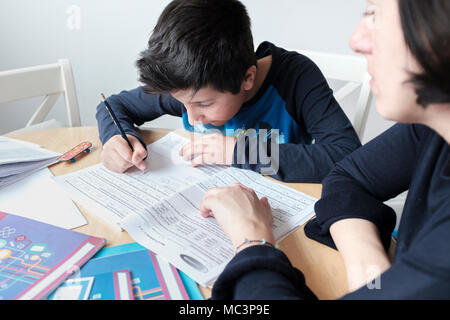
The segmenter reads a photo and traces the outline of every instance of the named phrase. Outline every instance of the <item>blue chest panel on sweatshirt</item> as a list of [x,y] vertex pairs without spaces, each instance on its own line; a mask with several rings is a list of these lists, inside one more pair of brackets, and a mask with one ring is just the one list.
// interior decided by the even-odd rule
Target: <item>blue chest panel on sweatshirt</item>
[[[296,143],[311,144],[312,139],[304,127],[300,127],[294,119],[289,114],[286,109],[286,103],[281,97],[273,86],[269,86],[263,96],[253,105],[242,107],[236,115],[225,124],[219,127],[207,124],[203,126],[203,132],[206,133],[219,130],[223,135],[234,135],[236,129],[255,129],[258,134],[261,129],[266,129],[269,134],[271,129],[279,129],[279,143]],[[189,131],[199,131],[189,124],[187,113],[183,113],[183,124],[185,129]]]

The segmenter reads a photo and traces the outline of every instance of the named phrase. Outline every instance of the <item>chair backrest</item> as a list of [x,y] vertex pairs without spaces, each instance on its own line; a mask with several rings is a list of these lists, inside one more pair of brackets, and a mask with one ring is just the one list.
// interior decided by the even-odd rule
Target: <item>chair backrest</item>
[[333,79],[348,82],[333,95],[340,104],[343,99],[358,89],[361,89],[358,97],[355,115],[353,119],[353,126],[361,141],[364,133],[369,112],[373,97],[370,87],[370,76],[367,72],[366,65],[366,61],[363,57],[347,55],[326,53],[322,52],[303,50],[294,50],[291,51],[299,52],[312,60],[319,68],[327,79]]
[[4,71],[0,72],[0,103],[15,101],[35,97],[44,96],[43,100],[27,124],[26,127],[43,122],[51,109],[55,104],[62,93],[64,96],[67,110],[69,126],[73,127],[81,125],[78,103],[73,75],[71,65],[69,59],[62,59],[57,62],[58,63]]

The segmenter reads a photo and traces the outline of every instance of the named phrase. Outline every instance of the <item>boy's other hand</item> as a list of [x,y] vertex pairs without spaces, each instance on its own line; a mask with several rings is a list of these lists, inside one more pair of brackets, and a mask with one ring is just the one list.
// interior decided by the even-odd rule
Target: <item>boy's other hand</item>
[[117,173],[122,173],[134,166],[143,171],[147,168],[146,164],[143,160],[147,155],[147,151],[138,139],[132,135],[126,135],[132,145],[135,152],[131,150],[127,142],[123,139],[121,135],[116,135],[112,137],[104,144],[102,154],[102,162],[106,168]]
[[227,136],[217,133],[211,134],[195,134],[191,140],[191,142],[185,145],[180,151],[180,156],[182,156],[185,161],[191,161],[192,166],[195,167],[204,164],[232,165],[234,149],[236,142],[236,138],[232,136]]

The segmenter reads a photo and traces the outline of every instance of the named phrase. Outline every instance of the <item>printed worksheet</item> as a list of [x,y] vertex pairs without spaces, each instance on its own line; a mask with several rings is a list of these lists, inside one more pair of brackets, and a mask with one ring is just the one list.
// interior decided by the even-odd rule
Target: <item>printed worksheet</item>
[[238,182],[253,189],[259,197],[267,197],[271,206],[274,219],[273,229],[277,242],[310,219],[314,214],[314,205],[316,199],[298,191],[270,180],[255,172],[235,168],[219,166],[205,166],[193,168],[178,155],[178,150],[189,140],[172,133],[149,146],[148,170],[143,173],[136,170],[122,174],[112,173],[101,164],[67,175],[55,178],[69,192],[74,200],[93,213],[99,214],[107,221],[112,221],[124,229],[139,243],[164,258],[203,286],[211,285],[234,255],[234,249],[231,242],[221,229],[214,218],[203,218],[199,212],[199,206],[206,191],[211,188],[225,186]]
[[223,166],[204,166],[197,168],[193,168],[178,155],[179,150],[189,140],[176,134],[171,133],[147,147],[149,155],[147,159],[147,169],[144,173],[135,168],[130,170],[123,174],[114,173],[101,164],[95,165],[73,173],[56,177],[55,180],[68,191],[72,199],[80,204],[89,211],[98,215],[107,222],[120,226],[124,218],[158,204],[162,200],[171,196],[184,189],[225,169]]

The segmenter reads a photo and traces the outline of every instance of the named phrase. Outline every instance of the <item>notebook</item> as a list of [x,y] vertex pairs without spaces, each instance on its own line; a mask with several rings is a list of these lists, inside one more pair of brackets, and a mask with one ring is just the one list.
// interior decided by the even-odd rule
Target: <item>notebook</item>
[[0,212],[0,300],[9,300],[16,299],[29,300],[44,299],[57,287],[76,271],[105,244],[105,240],[30,219],[11,214]]
[[91,292],[92,286],[94,282],[94,277],[87,277],[85,278],[79,278],[71,279],[67,280],[60,285],[55,291],[48,296],[48,300],[88,300]]
[[195,283],[185,275],[180,275],[179,271],[169,263],[157,256],[152,252],[136,243],[131,243],[102,249],[97,255],[82,267],[78,276],[80,278],[93,276],[95,278],[97,274],[121,269],[130,271],[134,299],[139,300],[176,300],[203,299]]
[[130,270],[118,270],[99,274],[94,275],[94,283],[91,292],[89,296],[89,300],[134,300]]
[[49,296],[48,300],[134,300],[131,279],[131,274],[129,270],[118,270],[116,271],[103,273],[92,276],[79,278],[77,277],[69,279],[63,283]]

